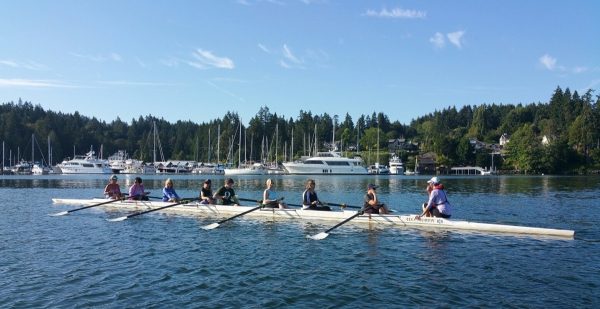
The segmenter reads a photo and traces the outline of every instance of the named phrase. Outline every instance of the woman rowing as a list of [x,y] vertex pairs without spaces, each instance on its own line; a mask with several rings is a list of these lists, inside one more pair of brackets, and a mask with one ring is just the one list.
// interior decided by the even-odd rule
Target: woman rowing
[[434,216],[432,217],[450,218],[452,209],[447,197],[443,184],[441,184],[438,177],[433,177],[427,181],[428,185],[427,190],[429,193],[429,199],[427,203],[423,205],[423,213],[415,218],[419,219],[424,216],[429,217]]
[[212,181],[210,179],[206,179],[203,183],[200,192],[200,203],[203,204],[213,204],[214,202],[212,190],[211,185]]
[[314,179],[309,179],[306,181],[305,188],[306,188],[302,196],[302,209],[305,210],[307,209],[312,210],[329,211],[332,209],[327,206],[322,206],[322,202],[318,198],[315,188],[316,185]]
[[163,189],[163,196],[162,200],[165,202],[179,202],[180,198],[176,192],[173,186],[173,182],[170,178],[165,181],[165,185]]
[[276,194],[272,189],[273,185],[273,181],[271,179],[267,179],[266,184],[266,188],[263,193],[263,198],[262,203],[268,208],[276,208],[283,209],[287,208],[287,205],[281,201],[282,200],[277,199]]
[[129,199],[132,200],[142,200],[146,201],[150,199],[146,196],[151,193],[146,191],[145,190],[141,177],[136,177],[135,180],[134,184],[129,188]]
[[364,206],[363,208],[365,213],[374,214],[388,214],[389,212],[384,204],[380,202],[377,196],[376,192],[377,186],[373,184],[369,184],[367,188],[367,192],[364,198]]
[[234,183],[233,179],[229,178],[225,180],[225,184],[212,196],[216,200],[220,200],[222,205],[231,205],[236,206],[240,205],[238,198],[235,196],[235,192],[233,188]]
[[120,190],[120,186],[117,182],[119,178],[115,175],[113,175],[109,178],[109,182],[106,186],[104,190],[104,194],[106,198],[113,199],[119,199],[123,196]]

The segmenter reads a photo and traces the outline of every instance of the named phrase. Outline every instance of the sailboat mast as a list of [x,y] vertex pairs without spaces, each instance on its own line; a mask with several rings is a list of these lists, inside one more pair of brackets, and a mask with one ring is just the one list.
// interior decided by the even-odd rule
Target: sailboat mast
[[335,149],[335,143],[335,120],[332,120],[333,127],[332,134],[332,146],[331,146],[333,151],[337,150]]
[[317,156],[318,147],[317,146],[317,124],[315,124],[314,137],[314,156]]
[[51,149],[50,140],[50,136],[47,137],[48,151],[48,166],[51,167],[52,165]]
[[212,162],[210,161],[211,151],[211,130],[209,126],[208,131],[209,129],[208,134],[208,147],[207,162]]
[[34,157],[34,148],[35,136],[32,132],[32,145],[31,160],[32,163],[35,162]]
[[275,158],[274,162],[277,163],[278,153],[278,122],[276,125],[276,129],[275,146]]
[[377,163],[381,162],[379,160],[379,149],[380,151],[379,147],[380,143],[379,136],[379,122],[378,124],[377,139]]
[[360,131],[360,127],[358,123],[357,126],[357,142],[356,151],[358,155],[359,152],[359,145]]
[[241,168],[241,142],[242,136],[241,138],[242,130],[241,123],[241,119],[240,117],[239,126],[239,142],[238,147],[239,145],[238,160],[238,168]]
[[252,133],[251,138],[251,147],[250,156],[250,160],[253,160],[254,159],[253,152],[253,145],[254,137],[254,133]]
[[153,121],[153,162],[155,165],[156,161],[156,142],[157,130],[155,121]]
[[218,124],[217,142],[217,163],[220,163],[220,124]]

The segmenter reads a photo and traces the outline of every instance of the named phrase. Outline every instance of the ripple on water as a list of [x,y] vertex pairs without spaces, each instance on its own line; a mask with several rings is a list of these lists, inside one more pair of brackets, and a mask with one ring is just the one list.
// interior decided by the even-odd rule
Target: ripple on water
[[[3,307],[71,307],[163,308],[168,307],[253,307],[268,308],[293,307],[475,307],[599,307],[595,292],[600,284],[596,267],[600,261],[600,250],[596,240],[600,239],[600,202],[597,198],[597,185],[592,178],[583,182],[571,179],[446,178],[458,217],[476,221],[503,222],[525,225],[576,229],[576,240],[564,240],[450,231],[395,228],[347,224],[333,231],[326,240],[316,241],[305,238],[333,226],[334,222],[294,222],[238,218],[208,232],[199,227],[215,222],[215,218],[167,215],[153,213],[121,222],[108,222],[103,219],[120,216],[126,213],[96,208],[61,217],[50,217],[46,215],[69,208],[50,204],[49,197],[90,197],[100,191],[106,182],[89,176],[62,181],[56,177],[34,182],[28,179],[14,181],[4,179],[0,186],[0,205],[4,214],[0,219],[0,301]],[[393,207],[403,212],[413,212],[423,197],[424,178],[358,177],[349,179],[317,177],[321,199],[347,202],[361,200],[366,183],[376,181],[381,187],[381,193]],[[293,197],[306,177],[277,177],[279,195]],[[247,196],[262,189],[264,181],[239,180],[239,191]],[[198,179],[185,179],[183,191],[195,192]],[[162,176],[156,176],[147,182],[154,190],[163,184]],[[24,196],[26,203],[14,204],[9,196]]]

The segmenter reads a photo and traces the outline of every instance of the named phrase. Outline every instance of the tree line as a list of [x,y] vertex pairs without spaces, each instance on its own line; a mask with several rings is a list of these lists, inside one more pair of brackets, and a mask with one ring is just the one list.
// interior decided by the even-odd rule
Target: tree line
[[[416,154],[430,152],[435,153],[438,166],[490,166],[491,155],[496,157],[494,163],[499,169],[524,173],[584,173],[600,167],[600,96],[594,96],[591,89],[582,94],[557,87],[548,102],[524,104],[486,104],[457,108],[452,106],[417,118],[407,125],[391,120],[382,112],[362,115],[355,121],[347,112],[344,116],[312,113],[301,109],[294,119],[272,113],[268,107],[261,107],[247,125],[242,124],[240,133],[240,116],[235,112],[229,110],[223,117],[206,122],[178,121],[173,123],[152,115],[142,116],[126,121],[117,118],[109,123],[76,112],[71,114],[46,110],[27,101],[7,102],[0,105],[0,139],[5,145],[5,162],[10,149],[15,159],[18,152],[23,159],[31,160],[31,137],[44,142],[49,138],[55,165],[61,159],[88,152],[91,146],[98,154],[101,146],[105,158],[118,150],[125,150],[134,158],[150,162],[154,159],[155,140],[159,140],[165,159],[181,160],[237,162],[238,158],[250,161],[279,161],[290,160],[319,151],[326,151],[335,146],[344,151],[350,149],[363,153],[380,150],[382,154],[381,163],[387,162],[387,148],[389,139],[403,138],[415,146],[418,151],[400,151],[397,155],[410,164]],[[501,152],[494,155],[494,148],[476,148],[473,141],[496,144],[503,133],[510,135],[510,141]],[[43,149],[35,149],[35,160],[39,161],[47,151],[41,142]]]

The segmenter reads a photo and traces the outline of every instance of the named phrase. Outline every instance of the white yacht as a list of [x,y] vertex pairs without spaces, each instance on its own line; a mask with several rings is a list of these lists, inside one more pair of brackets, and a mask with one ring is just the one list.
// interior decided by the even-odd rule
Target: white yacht
[[13,174],[22,175],[28,175],[32,173],[32,166],[29,162],[22,160],[21,161],[11,168],[11,170]]
[[302,161],[292,162],[287,162],[283,163],[284,168],[288,171],[289,174],[359,174],[361,175],[368,174],[368,170],[363,166],[363,162],[360,157],[350,158],[342,156],[340,152],[330,151],[328,152],[318,152],[316,156],[308,158]]
[[401,159],[396,155],[393,155],[389,162],[389,170],[390,174],[396,175],[400,175],[404,174],[405,171],[403,163]]
[[94,151],[90,151],[84,156],[76,155],[73,159],[69,160],[64,160],[59,166],[63,174],[110,174],[112,171],[108,164],[107,160],[97,159]]
[[216,174],[220,175],[224,174],[224,166],[223,164],[213,163],[201,163],[195,167],[192,171],[193,174]]
[[120,171],[120,173],[127,174],[155,174],[156,172],[154,165],[150,164],[145,164],[143,161],[139,160],[132,159],[128,159],[126,160],[125,161],[125,167],[124,169]]
[[390,170],[387,166],[383,165],[382,165],[377,162],[373,165],[369,166],[368,170],[369,174],[376,174],[381,175],[390,174]]
[[40,163],[35,162],[32,168],[32,173],[35,175],[45,175],[49,174],[50,170],[49,168]]
[[113,173],[122,173],[126,168],[127,167],[126,162],[128,158],[127,152],[123,150],[118,150],[117,152],[112,155],[108,157],[108,163]]
[[224,174],[227,175],[263,175],[267,174],[267,172],[263,165],[260,163],[255,163],[250,166],[243,166],[239,168],[225,168],[224,170]]

